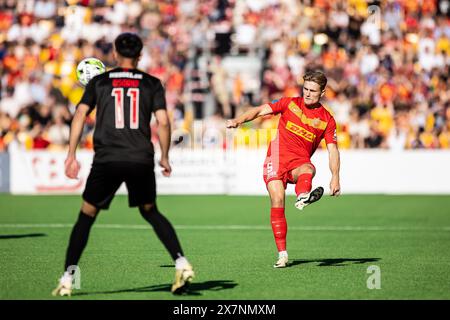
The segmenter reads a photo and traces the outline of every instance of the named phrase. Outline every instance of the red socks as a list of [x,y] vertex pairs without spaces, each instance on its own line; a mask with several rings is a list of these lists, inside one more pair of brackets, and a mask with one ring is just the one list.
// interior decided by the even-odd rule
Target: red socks
[[271,208],[271,216],[270,216],[272,228],[278,252],[282,251],[286,251],[286,245],[287,225],[284,210],[284,208]]
[[307,193],[311,191],[312,185],[312,181],[313,175],[310,173],[306,173],[299,175],[295,188],[295,192],[297,196],[302,193]]
[[[272,228],[278,252],[286,251],[286,242],[287,228],[287,224],[285,216],[285,208],[271,208],[271,216],[270,216]],[[312,181],[313,175],[310,173],[304,173],[299,176],[295,187],[295,191],[297,196],[302,193],[307,193],[311,191],[312,185]]]

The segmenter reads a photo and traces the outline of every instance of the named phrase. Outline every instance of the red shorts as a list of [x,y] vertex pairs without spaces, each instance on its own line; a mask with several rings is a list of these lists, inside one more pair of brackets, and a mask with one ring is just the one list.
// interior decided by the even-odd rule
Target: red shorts
[[303,158],[287,159],[284,161],[275,161],[269,156],[267,156],[264,163],[263,171],[263,175],[264,181],[267,185],[270,181],[275,180],[281,180],[284,185],[285,190],[288,183],[295,184],[294,179],[292,175],[292,170],[296,169],[304,164],[309,164],[315,169],[309,158]]

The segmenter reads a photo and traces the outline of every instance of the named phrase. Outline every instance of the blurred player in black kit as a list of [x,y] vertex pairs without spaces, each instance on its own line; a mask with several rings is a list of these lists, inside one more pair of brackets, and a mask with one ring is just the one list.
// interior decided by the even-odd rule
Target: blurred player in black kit
[[192,281],[194,274],[192,267],[185,257],[173,226],[158,210],[156,203],[156,186],[154,170],[154,149],[151,141],[150,120],[153,112],[157,120],[161,151],[161,157],[159,164],[163,169],[163,175],[167,177],[171,175],[171,167],[169,163],[169,152],[171,132],[169,120],[166,109],[165,92],[160,80],[136,69],[143,46],[142,40],[136,34],[124,33],[116,37],[114,52],[118,67],[95,77],[87,84],[83,97],[77,107],[71,126],[69,149],[65,165],[65,174],[72,179],[77,178],[80,166],[76,158],[76,151],[87,115],[96,107],[96,123],[94,135],[94,159],[83,195],[83,202],[78,219],[72,230],[66,256],[65,272],[59,281],[59,285],[51,294],[56,295],[71,295],[73,277],[70,271],[77,265],[88,240],[90,230],[100,210],[108,208],[118,188],[124,181],[128,190],[129,207],[138,207],[143,218],[150,223],[175,262],[176,273],[174,282],[171,289],[172,293],[180,293]]

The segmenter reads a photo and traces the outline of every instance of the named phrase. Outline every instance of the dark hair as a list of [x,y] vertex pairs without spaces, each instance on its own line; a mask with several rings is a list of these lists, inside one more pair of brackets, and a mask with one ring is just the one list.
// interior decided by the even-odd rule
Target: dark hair
[[306,83],[306,81],[311,81],[316,83],[319,84],[321,90],[324,90],[326,86],[327,82],[327,79],[324,73],[320,71],[307,71],[303,77],[303,79]]
[[140,54],[143,47],[143,43],[139,36],[133,33],[127,33],[123,33],[118,36],[115,40],[114,45],[115,43],[115,49],[117,53],[124,57],[128,58],[132,58],[134,59],[138,58]]

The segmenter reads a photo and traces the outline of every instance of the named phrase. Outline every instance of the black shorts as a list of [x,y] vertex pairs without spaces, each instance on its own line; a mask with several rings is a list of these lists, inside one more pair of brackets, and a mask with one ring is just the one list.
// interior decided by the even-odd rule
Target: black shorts
[[156,199],[156,184],[154,170],[154,164],[145,164],[130,162],[111,162],[107,163],[93,163],[82,197],[85,201],[100,209],[108,209],[111,202],[116,192],[123,182],[125,182],[128,192],[129,207],[134,207],[146,204],[154,203]]

